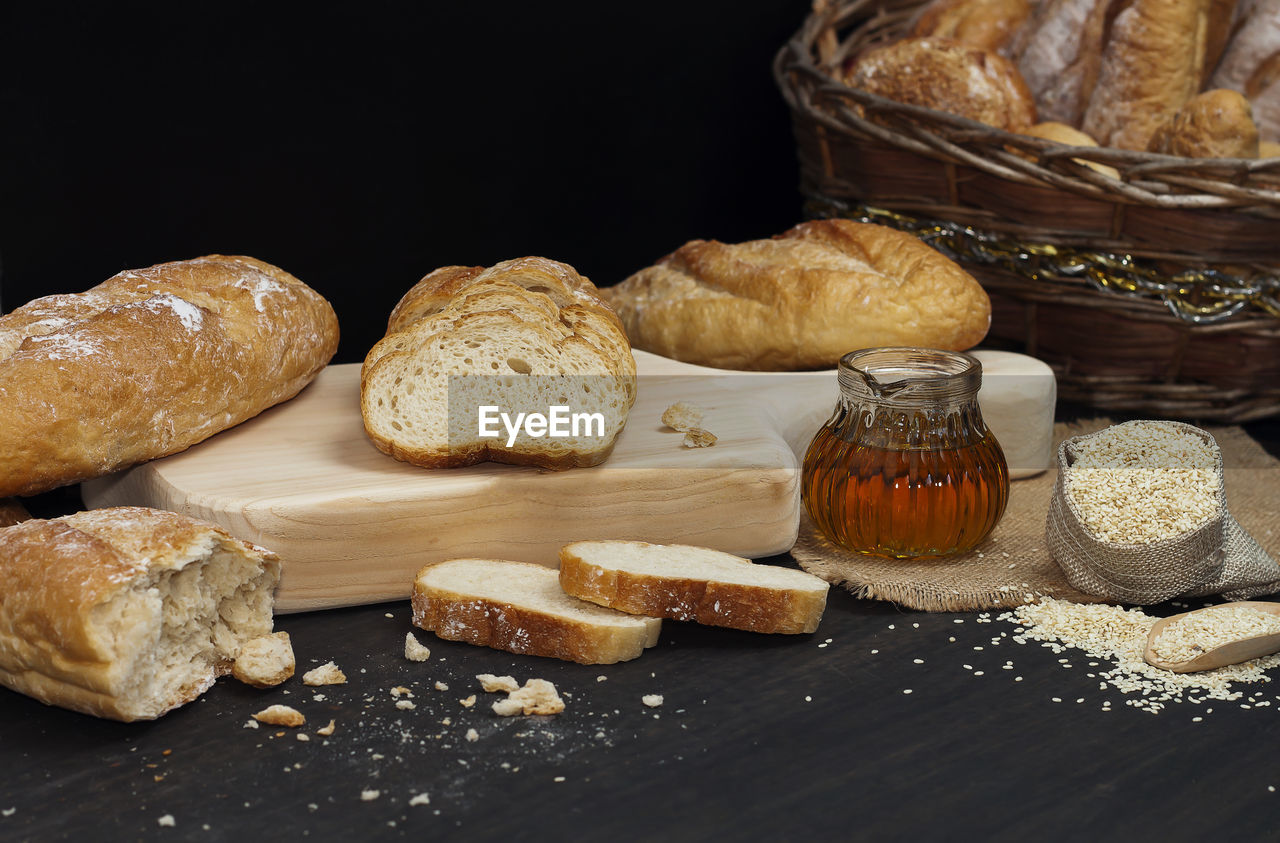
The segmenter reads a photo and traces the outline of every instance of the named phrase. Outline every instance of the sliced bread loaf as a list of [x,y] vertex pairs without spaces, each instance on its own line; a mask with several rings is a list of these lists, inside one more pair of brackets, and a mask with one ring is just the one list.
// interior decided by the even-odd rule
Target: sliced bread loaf
[[487,559],[455,559],[426,566],[418,573],[412,594],[413,624],[445,638],[522,654],[553,657],[585,664],[607,664],[633,659],[658,642],[661,620],[614,611],[568,596],[561,590],[555,570],[537,564]]
[[557,469],[598,464],[607,458],[635,400],[635,362],[617,316],[598,297],[593,286],[567,265],[539,258],[525,258],[486,268],[445,267],[428,275],[399,302],[389,321],[388,335],[371,349],[362,368],[361,404],[365,430],[376,447],[395,458],[426,467],[458,467],[489,460]]
[[829,586],[824,580],[799,570],[752,563],[747,559],[705,548],[680,545],[660,545],[634,541],[584,541],[567,544],[560,552],[560,585],[565,592],[579,598],[629,613],[693,621],[703,624],[767,633],[810,633],[816,630],[824,610]]

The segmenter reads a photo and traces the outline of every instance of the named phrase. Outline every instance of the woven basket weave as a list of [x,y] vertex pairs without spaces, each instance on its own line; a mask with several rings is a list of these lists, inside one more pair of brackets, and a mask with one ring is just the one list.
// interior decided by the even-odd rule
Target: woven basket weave
[[[816,0],[814,11],[775,58],[774,73],[792,114],[808,215],[839,216],[889,224],[911,231],[963,263],[985,286],[994,304],[990,343],[1024,350],[1055,367],[1061,398],[1115,412],[1137,412],[1162,417],[1240,422],[1280,414],[1280,159],[1195,159],[1107,148],[1070,147],[993,128],[962,117],[897,102],[846,86],[835,78],[846,61],[864,48],[897,38],[923,0]],[[1121,173],[1118,181],[1083,165],[1084,160],[1108,165]]]

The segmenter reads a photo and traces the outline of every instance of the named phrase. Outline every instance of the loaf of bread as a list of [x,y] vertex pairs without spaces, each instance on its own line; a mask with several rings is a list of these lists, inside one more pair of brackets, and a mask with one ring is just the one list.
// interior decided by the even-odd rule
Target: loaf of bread
[[978,344],[990,325],[990,301],[981,286],[959,266],[913,236],[887,227],[836,219],[807,222],[771,239],[735,244],[695,240],[602,293],[616,309],[634,346],[671,358],[715,367],[760,370],[816,369],[834,367],[844,353],[868,346],[905,345],[961,350]]
[[850,67],[845,80],[848,85],[897,101],[951,113],[999,128],[1016,131],[1037,122],[1033,99],[1016,67],[997,53],[943,38],[905,38],[886,45],[874,48],[857,57]]
[[1241,92],[1251,100],[1253,117],[1264,140],[1280,142],[1280,0],[1255,0],[1242,10],[1243,17],[1209,83],[1212,88],[1226,88]]
[[933,0],[921,8],[908,28],[908,36],[946,38],[989,51],[1000,51],[1029,18],[1032,7],[1030,0]]
[[632,614],[666,618],[763,633],[813,633],[819,626],[830,586],[824,580],[800,570],[753,563],[747,559],[701,547],[653,544],[636,541],[583,541],[565,545],[560,552],[559,581],[563,590],[574,597]]
[[556,658],[586,664],[606,664],[633,659],[658,642],[661,619],[636,616],[601,607],[567,595],[561,589],[556,571],[538,564],[486,559],[455,559],[425,566],[417,576],[411,600],[414,624],[447,639],[518,653]]
[[1103,145],[1134,150],[1146,150],[1155,130],[1199,91],[1206,72],[1206,55],[1213,50],[1208,43],[1211,34],[1210,15],[1214,5],[1210,0],[1118,0],[1109,13],[1115,16],[1110,25],[1097,80],[1084,113],[1081,128]]
[[1031,18],[1015,36],[1008,49],[1033,97],[1040,121],[1062,123],[1073,127],[1079,124],[1096,82],[1101,62],[1108,8],[1112,5],[1111,0],[1043,0],[1037,6]]
[[269,552],[236,539],[215,526],[161,510],[127,507],[87,511],[50,520],[32,519],[0,530],[0,684],[49,704],[122,721],[153,719],[200,696],[221,675],[229,673],[243,643],[271,632],[273,593],[281,572],[278,559]]
[[[1097,141],[1084,132],[1059,122],[1049,121],[1037,124],[1022,131],[1021,134],[1071,146],[1098,147]],[[1119,179],[1119,172],[1114,168],[1088,159],[1071,159],[1111,178]]]
[[[566,264],[530,256],[490,267],[445,267],[429,274],[405,295],[392,312],[386,336],[367,354],[361,373],[361,409],[366,433],[377,448],[400,460],[427,467],[458,467],[488,460],[558,469],[599,464],[607,458],[635,400],[635,361],[618,317],[601,299],[592,283]],[[522,413],[550,419],[552,407],[564,407],[559,433],[545,425],[539,428],[512,422]],[[491,423],[481,425],[482,412]]]
[[178,452],[295,395],[322,369],[337,349],[338,321],[327,300],[288,273],[253,258],[213,256],[123,272],[84,293],[39,298],[0,318],[0,495],[29,495]]
[[1196,95],[1155,130],[1148,146],[1148,151],[1179,156],[1203,158],[1257,158],[1259,154],[1259,132],[1254,123],[1250,104],[1243,94],[1230,89],[1216,89]]

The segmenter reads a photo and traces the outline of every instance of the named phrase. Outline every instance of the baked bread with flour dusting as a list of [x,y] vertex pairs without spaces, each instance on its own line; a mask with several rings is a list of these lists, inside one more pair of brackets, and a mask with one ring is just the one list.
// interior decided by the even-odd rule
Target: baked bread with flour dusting
[[253,258],[213,255],[122,272],[86,292],[39,298],[0,318],[0,496],[33,494],[119,470],[144,461],[176,453],[296,395],[325,366],[338,347],[338,320],[328,301],[284,270]]

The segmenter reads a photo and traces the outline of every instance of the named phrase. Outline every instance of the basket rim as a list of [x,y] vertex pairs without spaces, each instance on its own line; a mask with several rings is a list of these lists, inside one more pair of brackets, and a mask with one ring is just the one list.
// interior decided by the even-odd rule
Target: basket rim
[[[886,18],[886,0],[816,0],[813,11],[776,54],[772,65],[776,83],[796,119],[808,118],[821,128],[858,139],[871,139],[946,163],[962,164],[1022,184],[1048,185],[1094,199],[1168,209],[1228,209],[1280,220],[1280,158],[1192,158],[1102,146],[1076,146],[1004,130],[955,114],[900,102],[844,84],[823,68],[818,57],[820,39],[835,40],[845,50]],[[1120,179],[1112,178],[1089,167],[1085,161],[1119,170]],[[898,9],[914,9],[928,0],[904,0]],[[836,31],[857,22],[841,43]]]

